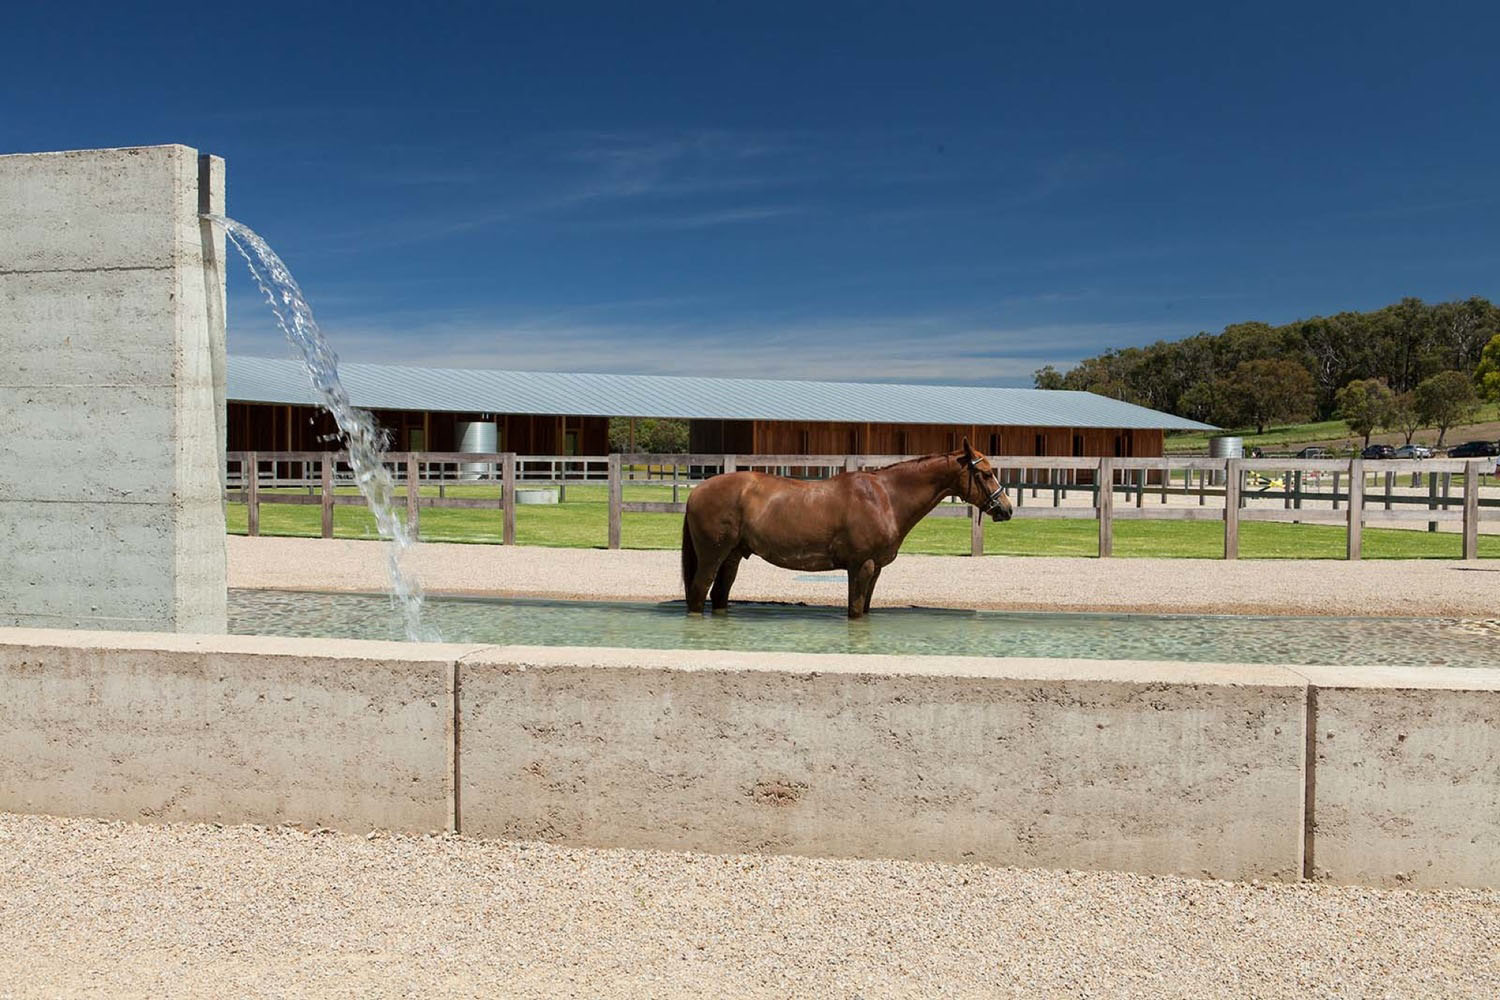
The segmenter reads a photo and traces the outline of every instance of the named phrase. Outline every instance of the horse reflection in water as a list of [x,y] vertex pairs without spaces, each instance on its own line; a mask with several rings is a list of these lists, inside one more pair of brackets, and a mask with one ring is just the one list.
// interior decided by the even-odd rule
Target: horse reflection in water
[[782,568],[806,571],[847,570],[849,618],[866,615],[881,570],[895,559],[906,535],[943,500],[952,496],[977,507],[997,521],[1009,520],[1014,510],[988,460],[964,439],[961,449],[900,462],[880,469],[846,472],[822,481],[801,481],[754,472],[739,472],[713,477],[692,491],[687,503],[682,538],[682,572],[688,611],[700,614],[710,593],[714,610],[726,609],[740,561],[754,554]]

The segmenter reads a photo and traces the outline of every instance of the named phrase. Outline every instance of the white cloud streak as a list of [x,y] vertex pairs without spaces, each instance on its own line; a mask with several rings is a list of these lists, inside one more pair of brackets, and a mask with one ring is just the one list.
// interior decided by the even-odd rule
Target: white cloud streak
[[[414,320],[409,323],[342,322],[327,329],[339,357],[350,362],[409,364],[433,367],[698,375],[965,384],[1029,385],[1034,370],[1047,364],[1065,366],[1111,345],[1145,342],[1177,331],[1148,325],[1066,324],[1008,328],[978,326],[939,317],[797,321],[709,327],[683,322],[659,324],[600,324],[549,317],[496,323],[467,318]],[[231,352],[251,355],[287,356],[280,333],[268,324],[235,324],[230,343]]]

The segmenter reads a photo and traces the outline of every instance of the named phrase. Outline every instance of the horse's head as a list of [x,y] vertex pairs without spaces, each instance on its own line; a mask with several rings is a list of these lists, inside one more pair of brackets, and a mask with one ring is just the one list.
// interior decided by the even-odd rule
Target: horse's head
[[958,464],[958,479],[956,491],[961,500],[977,507],[996,521],[1007,521],[1013,516],[1013,505],[1000,484],[998,476],[986,457],[971,446],[966,436],[961,449],[953,455]]

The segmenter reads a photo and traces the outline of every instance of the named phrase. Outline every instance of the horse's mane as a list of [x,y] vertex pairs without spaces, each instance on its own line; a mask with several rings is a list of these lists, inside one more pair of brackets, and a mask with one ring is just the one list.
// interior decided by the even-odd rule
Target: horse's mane
[[952,455],[948,452],[940,452],[910,458],[883,466],[863,468],[859,471],[872,472],[878,472],[927,461],[937,458],[946,458]]

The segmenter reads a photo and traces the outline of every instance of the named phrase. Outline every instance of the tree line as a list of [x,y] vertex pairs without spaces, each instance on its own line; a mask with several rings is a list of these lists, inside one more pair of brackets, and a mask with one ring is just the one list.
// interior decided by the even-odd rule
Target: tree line
[[1082,361],[1064,373],[1049,365],[1034,373],[1037,388],[1084,390],[1230,428],[1254,427],[1260,433],[1268,424],[1357,415],[1356,434],[1422,420],[1415,426],[1440,426],[1442,433],[1456,421],[1448,403],[1457,402],[1460,417],[1472,412],[1480,398],[1500,398],[1500,309],[1483,297],[1431,304],[1412,297],[1371,312],[1347,312],[1274,326],[1258,322],[1232,324],[1217,334],[1202,332],[1184,339],[1110,351]]
[[632,441],[631,418],[610,418],[608,434],[610,451],[620,453],[631,452],[656,454],[685,453],[689,446],[689,422],[685,420],[664,418],[639,418],[635,420],[634,436]]

